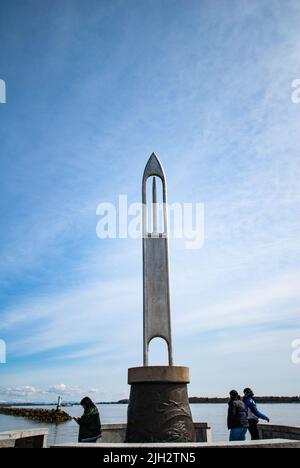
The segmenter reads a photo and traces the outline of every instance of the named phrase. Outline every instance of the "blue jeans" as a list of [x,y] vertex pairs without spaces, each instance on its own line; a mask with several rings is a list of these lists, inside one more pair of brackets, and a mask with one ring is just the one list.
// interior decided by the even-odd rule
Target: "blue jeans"
[[242,441],[246,440],[247,428],[242,428],[234,428],[230,430],[230,436],[229,440],[232,441]]

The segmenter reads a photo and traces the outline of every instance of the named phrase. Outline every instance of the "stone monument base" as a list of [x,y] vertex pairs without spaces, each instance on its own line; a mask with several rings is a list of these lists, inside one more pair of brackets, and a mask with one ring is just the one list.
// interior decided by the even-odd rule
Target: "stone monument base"
[[189,380],[189,370],[187,367],[169,366],[148,366],[144,367],[129,368],[128,373],[128,382],[131,386],[130,396],[128,410],[128,418],[127,425],[126,442],[136,443],[157,442],[196,442],[196,437],[195,430],[189,405],[187,387]]

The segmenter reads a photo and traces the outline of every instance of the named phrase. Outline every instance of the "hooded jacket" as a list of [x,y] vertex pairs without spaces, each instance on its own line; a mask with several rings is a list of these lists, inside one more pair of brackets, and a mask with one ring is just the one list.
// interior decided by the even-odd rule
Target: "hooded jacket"
[[254,420],[258,422],[260,418],[261,419],[264,420],[268,420],[268,417],[264,414],[259,411],[253,398],[253,393],[249,393],[244,396],[243,401],[247,409],[248,413],[248,419]]
[[79,436],[78,441],[80,442],[85,439],[100,437],[101,435],[101,425],[99,413],[97,407],[92,407],[85,410],[82,416],[77,421],[80,427],[79,432]]

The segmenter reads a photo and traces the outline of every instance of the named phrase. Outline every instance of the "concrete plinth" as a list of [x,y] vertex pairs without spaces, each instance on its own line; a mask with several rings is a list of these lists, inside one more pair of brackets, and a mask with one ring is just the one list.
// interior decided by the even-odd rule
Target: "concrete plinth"
[[185,367],[169,366],[150,366],[146,367],[132,368],[128,370],[128,382],[131,386],[130,396],[128,410],[128,417],[126,439],[127,442],[196,442],[196,435],[188,400],[187,383],[189,383],[189,369]]

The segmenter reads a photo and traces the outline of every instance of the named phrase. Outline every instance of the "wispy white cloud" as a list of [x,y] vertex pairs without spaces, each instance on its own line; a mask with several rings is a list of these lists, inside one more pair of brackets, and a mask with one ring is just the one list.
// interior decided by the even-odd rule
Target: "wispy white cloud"
[[[195,284],[189,287],[186,294],[182,298],[182,303],[191,307],[193,310],[177,316],[176,323],[179,328],[181,333],[200,333],[227,328],[242,328],[255,325],[269,324],[270,327],[281,321],[289,322],[289,320],[296,321],[299,314],[299,307],[296,305],[300,295],[299,286],[299,272],[294,272],[286,275],[281,275],[277,278],[271,278],[265,283],[254,288],[240,289],[236,291],[230,301],[226,302],[223,298],[219,301],[214,298],[203,303],[198,295],[192,299],[191,305],[187,296],[191,295],[194,285],[194,292],[196,289]],[[199,305],[195,305],[198,300]]]
[[82,394],[86,391],[82,388],[77,386],[75,387],[68,387],[67,385],[63,384],[55,384],[47,389],[45,393],[64,394],[64,395],[69,394],[73,395],[76,394]]
[[0,387],[0,394],[8,398],[16,398],[33,399],[39,397],[50,399],[55,399],[55,395],[60,395],[65,397],[69,396],[74,397],[78,397],[86,393],[88,393],[96,395],[99,391],[96,387],[88,390],[77,386],[68,386],[62,383],[60,384],[55,384],[47,388],[43,389],[28,385],[24,386],[8,387]]

